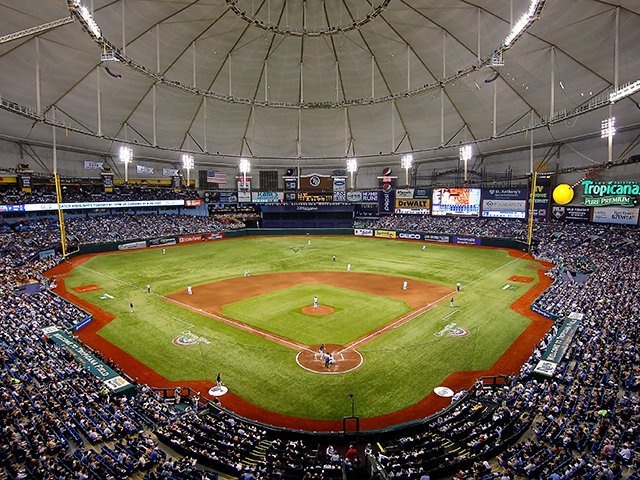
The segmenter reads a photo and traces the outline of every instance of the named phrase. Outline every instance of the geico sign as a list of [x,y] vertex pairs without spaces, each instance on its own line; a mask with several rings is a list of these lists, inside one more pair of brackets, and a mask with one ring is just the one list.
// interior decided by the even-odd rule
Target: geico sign
[[421,240],[421,235],[416,233],[399,233],[398,236],[399,238],[404,239],[410,239]]

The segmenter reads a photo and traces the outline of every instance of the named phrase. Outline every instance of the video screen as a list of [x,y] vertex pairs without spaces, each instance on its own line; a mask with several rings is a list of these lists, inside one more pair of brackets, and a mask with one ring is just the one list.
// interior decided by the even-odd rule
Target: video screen
[[432,202],[432,216],[480,216],[481,189],[477,188],[437,188],[433,189]]

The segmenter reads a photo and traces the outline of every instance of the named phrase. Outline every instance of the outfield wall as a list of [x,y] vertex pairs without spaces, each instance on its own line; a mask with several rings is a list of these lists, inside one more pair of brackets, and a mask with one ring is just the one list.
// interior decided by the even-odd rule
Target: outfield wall
[[511,239],[478,237],[463,235],[444,234],[440,233],[436,234],[390,230],[383,230],[343,228],[336,229],[326,228],[312,229],[241,229],[224,232],[202,233],[179,235],[169,235],[155,238],[139,239],[134,239],[96,244],[84,244],[71,256],[149,248],[153,248],[229,238],[236,238],[248,236],[302,236],[311,235],[316,236],[349,235],[390,239],[410,240],[452,244],[514,249],[527,252],[529,247],[526,243]]

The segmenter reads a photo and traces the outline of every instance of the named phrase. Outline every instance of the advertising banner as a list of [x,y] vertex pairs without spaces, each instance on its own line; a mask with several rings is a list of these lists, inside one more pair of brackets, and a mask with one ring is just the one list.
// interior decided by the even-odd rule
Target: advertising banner
[[165,246],[174,245],[177,243],[175,237],[164,237],[162,238],[155,238],[148,241],[150,247],[157,246]]
[[547,348],[541,359],[551,362],[560,363],[569,347],[573,338],[581,323],[581,319],[577,318],[567,318],[560,328],[559,332]]
[[396,200],[399,199],[413,199],[414,189],[397,189],[396,192]]
[[640,183],[633,181],[606,181],[595,182],[591,180],[586,180],[582,182],[583,192],[581,199],[581,204],[591,207],[598,207],[615,205],[623,207],[632,207],[638,205],[638,198],[640,195]]
[[558,318],[558,316],[544,310],[540,308],[533,304],[530,305],[530,310],[542,316],[551,320],[556,321]]
[[362,202],[367,203],[377,203],[379,199],[378,191],[363,191],[362,194]]
[[91,354],[56,327],[47,327],[42,329],[43,334],[48,336],[51,340],[69,353],[74,359],[78,363],[87,370],[95,377],[102,382],[112,391],[123,394],[131,390],[136,390],[134,386],[120,376],[114,371]]
[[201,234],[196,234],[198,235],[181,236],[177,238],[180,244],[184,243],[188,243],[192,242],[199,241],[203,238]]
[[374,234],[373,230],[369,229],[355,229],[354,231],[354,235],[359,236],[373,236]]
[[346,201],[346,179],[339,177],[333,177],[333,201],[342,202]]
[[102,178],[104,188],[113,188],[113,175],[103,175]]
[[[139,201],[105,202],[62,203],[60,206],[62,210],[87,209],[125,208],[140,207],[171,206],[184,206],[184,200],[142,200]],[[25,211],[49,211],[58,209],[58,203],[52,203],[50,204],[28,204],[23,206]]]
[[88,161],[84,160],[84,169],[87,170],[102,170],[104,162]]
[[481,189],[477,188],[437,188],[432,190],[432,215],[437,216],[480,216],[480,207]]
[[204,234],[203,236],[203,240],[205,241],[212,240],[216,240],[225,238],[225,236],[224,232],[215,232],[217,233],[212,233]]
[[417,189],[413,189],[413,198],[416,199],[431,199],[431,189],[418,188]]
[[283,192],[252,192],[252,201],[255,203],[279,203],[284,200],[284,196]]
[[638,225],[638,220],[640,208],[610,207],[595,207],[593,210],[593,223],[609,223],[631,225]]
[[288,192],[284,192],[284,200],[288,202],[295,202],[297,199],[297,193],[294,191],[290,191]]
[[167,168],[163,168],[162,171],[162,175],[165,176],[171,176],[171,177],[180,175],[179,174],[179,170],[177,169]]
[[450,237],[447,235],[427,234],[423,234],[423,240],[425,241],[443,243],[450,243]]
[[132,242],[118,245],[118,250],[130,250],[144,248],[147,246],[146,241],[139,241],[135,242]]
[[453,236],[453,243],[455,244],[480,246],[481,244],[481,239],[479,238],[474,237],[458,236]]
[[483,190],[482,213],[482,217],[503,218],[518,218],[523,219],[526,217],[527,189],[521,188],[507,188],[505,189],[491,188]]
[[392,180],[386,181],[383,180],[379,182],[379,193],[380,191],[378,202],[378,213],[383,214],[393,214],[395,210],[395,181],[391,179]]
[[362,202],[362,192],[357,191],[353,191],[351,192],[347,192],[346,196],[346,200],[349,202]]
[[201,204],[201,200],[199,199],[189,199],[185,200],[185,206],[189,207],[200,206]]
[[420,233],[412,232],[398,232],[397,234],[397,238],[403,239],[418,240],[422,240],[422,236]]
[[396,214],[429,214],[430,210],[430,199],[412,199],[396,198],[395,211]]
[[277,204],[261,205],[260,209],[264,213],[282,213],[305,212],[354,212],[354,205],[334,205],[330,204],[320,205],[315,205],[311,204],[307,205],[294,205],[283,203],[281,204]]
[[153,175],[154,173],[154,167],[150,167],[141,165],[136,165],[136,173],[138,174]]
[[589,207],[573,206],[552,206],[552,217],[555,219],[564,221],[589,222],[590,218],[590,213],[591,209]]
[[375,230],[375,237],[384,238],[396,238],[396,233],[395,231],[381,230]]
[[23,189],[30,189],[32,186],[32,180],[30,176],[24,175],[19,175],[18,178],[18,183],[20,188]]
[[[533,218],[549,218],[549,204],[551,196],[551,178],[543,178],[537,177],[534,195],[534,203]],[[528,210],[530,207],[530,199],[528,202]]]
[[251,202],[251,181],[248,177],[247,179],[243,180],[242,179],[238,180],[237,185],[238,189],[237,200],[240,203],[247,203]]

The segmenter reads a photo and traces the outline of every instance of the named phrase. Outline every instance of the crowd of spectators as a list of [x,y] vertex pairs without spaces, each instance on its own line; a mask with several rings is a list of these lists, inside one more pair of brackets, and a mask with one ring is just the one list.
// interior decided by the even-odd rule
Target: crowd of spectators
[[[137,186],[115,187],[112,192],[104,192],[102,185],[98,186],[64,185],[61,189],[63,203],[112,202],[154,200],[175,200],[198,199],[200,195],[194,190],[183,190],[177,191],[171,188],[162,188],[151,186]],[[31,192],[24,192],[16,188],[5,188],[0,191],[0,205],[38,204],[43,203],[57,203],[56,191],[53,186],[33,188]]]
[[[65,225],[68,251],[73,251],[81,244],[101,243],[160,237],[171,235],[183,235],[199,233],[211,233],[243,228],[244,224],[238,220],[218,219],[210,217],[172,214],[121,214],[109,216],[90,216],[79,218],[66,218]],[[11,285],[26,283],[31,280],[42,280],[40,272],[49,269],[60,261],[60,231],[57,220],[49,219],[22,223],[0,231],[0,271],[1,277],[0,284]],[[39,252],[55,249],[58,255],[40,259]]]
[[[513,480],[519,476],[555,480],[620,478],[627,468],[640,468],[640,322],[640,231],[609,226],[547,222],[535,222],[536,258],[557,264],[547,273],[556,281],[534,302],[537,307],[561,319],[538,344],[521,370],[496,389],[478,384],[447,413],[426,422],[424,432],[386,444],[377,458],[391,477],[415,480],[450,474],[456,478]],[[269,450],[249,468],[245,460],[272,434],[221,412],[216,415],[182,414],[146,387],[138,385],[136,398],[113,398],[60,348],[48,342],[39,329],[55,323],[71,330],[87,313],[45,292],[26,297],[0,285],[3,308],[0,367],[1,429],[4,441],[0,448],[0,464],[11,478],[125,478],[139,471],[151,478],[170,478],[189,473],[181,478],[215,478],[197,467],[196,462],[249,478],[333,478],[342,459],[327,471],[332,460],[316,457],[301,443],[269,439]],[[53,244],[55,237],[44,222],[0,235],[0,246],[5,254],[0,266],[12,282],[38,273],[49,265],[24,261],[30,254]],[[109,225],[114,219],[96,218],[95,229],[84,229],[83,221],[70,221],[68,228],[80,243],[177,233],[175,219],[153,216],[122,216],[122,225]],[[387,228],[472,235],[517,237],[524,228],[520,221],[510,225],[504,220],[426,219],[417,220],[398,215],[373,228]],[[555,373],[546,381],[531,374],[546,348],[553,342],[563,318],[572,312],[585,314],[568,351]],[[165,454],[148,434],[153,428],[160,439],[186,457],[179,460],[164,459]],[[583,283],[562,275],[561,269],[574,265],[593,270]],[[530,427],[530,439],[516,441]],[[163,221],[175,228],[163,231]],[[56,257],[36,262],[56,262]]]

